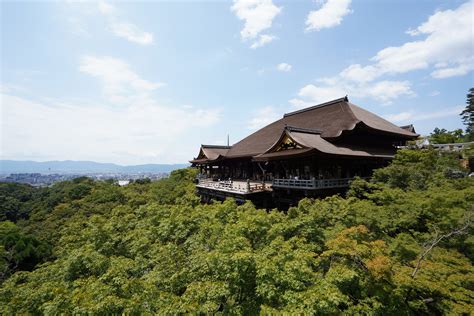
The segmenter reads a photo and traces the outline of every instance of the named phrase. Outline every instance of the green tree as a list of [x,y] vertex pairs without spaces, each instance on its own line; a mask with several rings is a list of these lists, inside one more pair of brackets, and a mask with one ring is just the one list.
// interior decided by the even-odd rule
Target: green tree
[[49,245],[39,241],[33,236],[22,233],[21,229],[13,223],[9,221],[0,222],[0,283],[8,277],[13,272],[21,270],[32,270],[38,263],[42,262],[51,255],[51,250]]
[[29,185],[16,183],[0,183],[0,220],[8,220],[15,222],[19,220],[28,218],[29,214],[32,210],[32,206],[37,198],[36,195],[39,190]]
[[457,129],[452,131],[448,131],[444,129],[435,128],[429,137],[430,142],[434,144],[440,144],[455,143],[464,142],[466,139],[462,129]]
[[419,190],[427,188],[430,185],[438,185],[445,180],[447,176],[459,173],[462,175],[467,171],[462,169],[457,153],[440,152],[430,149],[424,149],[422,150],[399,150],[391,163],[388,167],[376,170],[373,175],[373,182],[386,184],[394,188],[400,188],[405,190],[414,189]]
[[466,125],[466,133],[469,140],[474,140],[474,88],[470,88],[468,92],[466,102],[467,104],[465,108],[460,114],[462,118],[464,125]]

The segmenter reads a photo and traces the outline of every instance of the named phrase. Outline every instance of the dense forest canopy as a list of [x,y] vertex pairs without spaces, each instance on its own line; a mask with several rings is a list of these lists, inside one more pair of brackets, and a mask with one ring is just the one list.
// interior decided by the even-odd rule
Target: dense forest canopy
[[376,171],[371,181],[355,180],[346,196],[334,196],[319,200],[305,199],[287,211],[256,209],[250,202],[238,206],[232,199],[203,206],[194,192],[195,169],[184,169],[173,172],[169,178],[154,182],[140,181],[122,188],[111,182],[94,181],[84,178],[58,183],[48,188],[33,188],[27,185],[0,184],[0,283],[0,309],[2,314],[104,314],[117,313],[134,314],[221,313],[250,315],[259,313],[338,314],[469,314],[474,308],[474,244],[472,220],[474,200],[474,178],[459,176],[465,173],[456,157],[429,150],[400,150],[391,166]]

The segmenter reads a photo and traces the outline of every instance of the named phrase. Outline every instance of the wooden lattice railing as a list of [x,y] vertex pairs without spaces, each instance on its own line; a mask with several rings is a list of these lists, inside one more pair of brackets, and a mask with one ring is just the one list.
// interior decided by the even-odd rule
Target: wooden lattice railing
[[290,179],[274,179],[272,182],[272,187],[275,188],[304,189],[314,189],[337,188],[341,188],[348,187],[350,183],[355,178],[336,178],[334,179],[314,179],[310,180]]
[[198,185],[199,187],[204,188],[214,189],[224,191],[239,193],[249,193],[263,191],[266,189],[264,184],[260,183],[245,183],[241,181],[237,182],[237,183],[229,180],[221,181],[213,181],[210,179],[200,179]]

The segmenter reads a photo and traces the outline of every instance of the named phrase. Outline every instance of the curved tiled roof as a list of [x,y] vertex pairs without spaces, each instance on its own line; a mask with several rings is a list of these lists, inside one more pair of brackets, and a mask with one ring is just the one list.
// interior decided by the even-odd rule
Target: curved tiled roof
[[[316,132],[300,131],[290,128],[285,128],[278,141],[263,154],[254,157],[255,160],[270,160],[273,158],[299,155],[311,152],[319,152],[325,154],[343,156],[374,157],[387,158],[392,158],[395,152],[394,148],[361,146],[334,144],[322,138],[320,134]],[[283,150],[281,151],[274,151],[274,150],[280,142],[286,135],[303,148]]]
[[218,158],[220,156],[225,156],[231,147],[229,146],[209,145],[201,145],[201,149],[206,158],[210,160],[214,160]]
[[197,158],[190,161],[192,163],[204,163],[213,161],[226,156],[227,153],[231,147],[230,146],[210,145],[201,145],[200,151]]
[[285,114],[284,117],[266,126],[233,145],[226,155],[227,158],[233,158],[258,155],[263,153],[279,140],[282,131],[286,125],[296,126],[302,129],[311,129],[321,131],[321,138],[336,138],[341,135],[343,131],[348,131],[352,130],[359,124],[363,124],[372,130],[392,135],[396,138],[403,139],[415,139],[418,135],[395,125],[382,118],[351,103],[345,97],[318,105],[293,112]]
[[393,157],[394,153],[394,148],[377,148],[366,146],[346,145],[334,144],[323,139],[319,134],[315,134],[288,132],[289,137],[290,137],[296,142],[304,146],[309,148],[313,148],[322,153],[338,155],[349,156],[381,157],[387,158],[388,157]]
[[405,130],[407,130],[413,133],[416,133],[415,129],[413,125],[414,124],[411,124],[402,126],[399,127]]

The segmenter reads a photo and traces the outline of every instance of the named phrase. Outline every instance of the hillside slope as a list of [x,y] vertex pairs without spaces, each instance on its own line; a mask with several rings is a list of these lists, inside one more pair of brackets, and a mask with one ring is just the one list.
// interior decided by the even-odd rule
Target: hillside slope
[[38,189],[14,184],[0,184],[0,218],[12,220],[0,222],[1,261],[0,313],[5,314],[188,314],[343,314],[417,315],[468,314],[474,309],[474,246],[472,219],[474,200],[474,178],[452,178],[458,163],[455,159],[428,151],[400,151],[390,167],[378,170],[371,181],[356,180],[345,197],[335,196],[320,200],[305,199],[287,212],[258,210],[250,202],[239,206],[232,200],[202,206],[194,193],[194,169],[175,170],[169,178],[150,183],[144,182],[133,183],[126,187],[81,178]]

